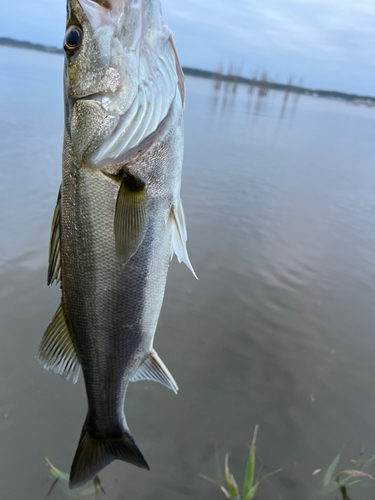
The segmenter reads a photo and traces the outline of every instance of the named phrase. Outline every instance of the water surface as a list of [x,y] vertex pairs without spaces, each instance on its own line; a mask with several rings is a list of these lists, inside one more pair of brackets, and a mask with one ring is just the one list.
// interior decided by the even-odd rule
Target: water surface
[[[303,96],[298,101],[275,91],[262,100],[239,85],[236,93],[214,90],[213,81],[186,78],[188,95],[185,117],[186,144],[182,194],[188,229],[188,250],[200,281],[196,281],[184,265],[172,261],[164,302],[154,345],[181,388],[178,397],[157,384],[142,382],[130,386],[125,407],[129,427],[152,469],[149,473],[117,461],[100,474],[109,500],[131,499],[144,500],[221,499],[221,491],[199,477],[200,472],[213,477],[216,452],[222,461],[228,449],[233,472],[240,482],[254,426],[259,423],[258,454],[264,465],[264,473],[283,467],[283,471],[261,486],[258,497],[263,500],[316,498],[315,488],[322,478],[311,474],[317,469],[325,469],[344,445],[341,469],[354,468],[352,463],[363,447],[368,456],[375,454],[375,334],[375,172],[374,109]],[[33,358],[43,333],[59,303],[60,289],[46,287],[49,231],[61,175],[62,117],[62,56],[0,47],[0,326],[2,345],[0,352],[0,410],[1,498],[12,500],[44,498],[51,484],[43,457],[65,472],[70,468],[86,412],[86,401],[82,378],[75,387],[43,371]],[[352,490],[351,500],[373,500],[373,490],[366,486]],[[58,489],[52,490],[51,499],[64,498]]]

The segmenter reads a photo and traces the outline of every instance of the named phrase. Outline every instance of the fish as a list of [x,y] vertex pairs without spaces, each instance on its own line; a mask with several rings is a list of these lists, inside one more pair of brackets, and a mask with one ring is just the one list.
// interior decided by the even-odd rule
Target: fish
[[84,485],[115,459],[122,460],[144,469],[149,468],[130,431],[124,414],[124,403],[129,381],[154,380],[177,393],[178,387],[173,377],[153,347],[154,337],[163,300],[169,264],[174,254],[196,275],[189,259],[186,246],[187,236],[185,218],[180,196],[184,141],[183,116],[185,101],[185,84],[172,33],[164,21],[159,0],[68,0],[66,30],[64,41],[64,135],[62,161],[62,180],[53,217],[49,252],[48,285],[61,284],[61,302],[43,337],[36,357],[45,369],[75,383],[82,369],[87,396],[88,410],[70,472],[69,487],[73,489]]

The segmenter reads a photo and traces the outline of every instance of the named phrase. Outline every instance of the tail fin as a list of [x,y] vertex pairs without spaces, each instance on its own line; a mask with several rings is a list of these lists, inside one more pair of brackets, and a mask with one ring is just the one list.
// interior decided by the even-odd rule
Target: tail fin
[[88,481],[94,479],[97,474],[105,467],[114,460],[119,459],[145,469],[149,470],[149,466],[135,443],[129,431],[125,431],[121,437],[102,440],[94,439],[89,435],[87,423],[85,422],[71,469],[69,484],[70,489],[74,489],[84,485]]

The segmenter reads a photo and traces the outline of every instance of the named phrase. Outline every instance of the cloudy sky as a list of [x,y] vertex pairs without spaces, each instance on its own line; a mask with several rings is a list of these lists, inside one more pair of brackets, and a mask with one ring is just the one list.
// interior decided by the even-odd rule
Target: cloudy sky
[[[362,94],[375,95],[375,0],[174,0],[162,0],[164,15],[175,36],[182,65],[215,70],[221,65],[241,67],[244,75],[252,76],[255,71],[267,71],[272,80],[286,82],[291,75],[296,83],[303,79],[303,85],[313,88],[337,90]],[[14,2],[2,2],[0,23],[0,35],[61,47],[64,32],[65,10],[65,0],[18,0]]]

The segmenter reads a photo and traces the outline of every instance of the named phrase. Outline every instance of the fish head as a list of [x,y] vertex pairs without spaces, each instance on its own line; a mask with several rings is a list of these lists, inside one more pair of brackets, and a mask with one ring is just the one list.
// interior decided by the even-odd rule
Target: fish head
[[129,107],[136,94],[137,78],[136,72],[137,66],[136,57],[132,49],[132,39],[135,35],[133,25],[140,24],[136,17],[140,15],[140,9],[135,8],[129,9],[124,0],[67,0],[67,22],[64,43],[64,49],[66,54],[64,83],[66,108],[66,125],[78,158],[81,163],[111,134],[118,123],[120,112]]
[[[66,54],[64,80],[65,98],[65,115],[66,129],[69,134],[80,164],[84,163],[91,167],[96,166],[92,158],[94,152],[111,139],[117,128],[122,127],[126,132],[118,134],[116,145],[104,147],[107,163],[115,161],[127,143],[125,135],[135,134],[127,131],[125,122],[133,119],[140,107],[158,110],[162,116],[161,106],[150,106],[151,94],[168,92],[170,102],[178,80],[165,63],[165,47],[170,41],[172,58],[176,57],[172,36],[161,15],[160,0],[67,0],[67,19],[64,49]],[[159,85],[157,81],[159,73],[167,74],[167,79],[172,80],[172,86]],[[148,133],[159,117],[154,117],[153,122],[149,116],[144,121],[144,133]],[[140,88],[144,96],[139,98]],[[177,71],[174,59],[175,75]]]

